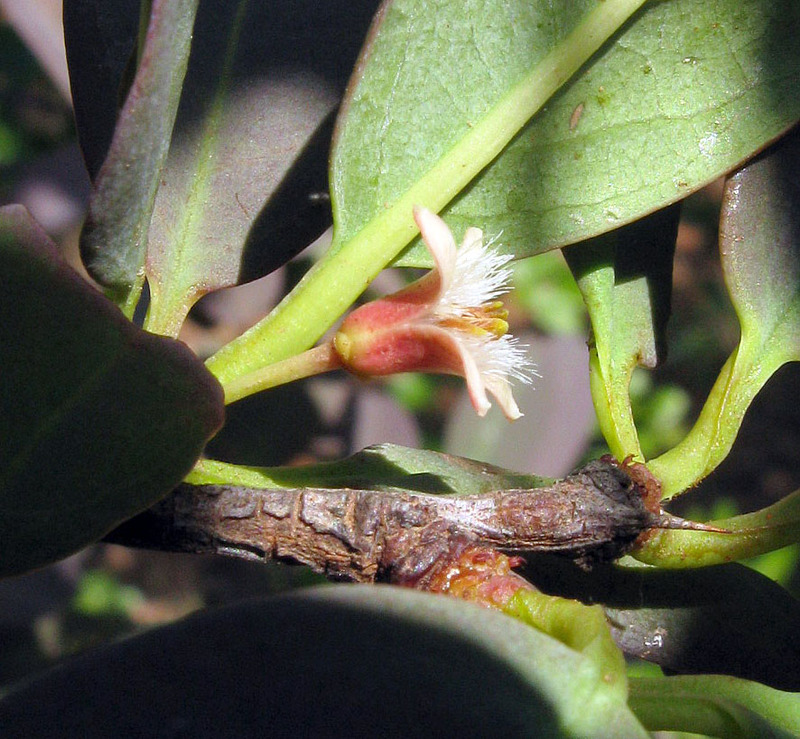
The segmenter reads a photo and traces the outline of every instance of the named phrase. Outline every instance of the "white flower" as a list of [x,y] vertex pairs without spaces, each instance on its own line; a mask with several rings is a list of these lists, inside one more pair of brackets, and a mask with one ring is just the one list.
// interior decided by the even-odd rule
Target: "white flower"
[[490,407],[487,391],[494,397],[507,417],[512,420],[522,416],[511,393],[510,378],[529,383],[534,368],[522,345],[508,334],[507,312],[498,298],[507,291],[511,272],[507,265],[511,258],[484,244],[482,230],[469,227],[459,250],[449,229],[442,219],[427,209],[416,207],[413,215],[436,266],[431,272],[399,292],[360,307],[346,318],[334,339],[334,346],[344,366],[357,374],[370,376],[415,371],[457,374],[465,377],[473,406],[479,415],[484,416]]

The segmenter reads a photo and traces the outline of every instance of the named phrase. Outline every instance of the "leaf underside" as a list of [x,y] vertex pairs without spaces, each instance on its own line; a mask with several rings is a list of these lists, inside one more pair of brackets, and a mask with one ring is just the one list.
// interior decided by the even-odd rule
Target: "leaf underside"
[[[681,198],[724,173],[768,143],[800,117],[800,101],[793,92],[800,69],[800,8],[791,0],[774,3],[761,0],[678,0],[648,4],[578,75],[563,88],[484,172],[444,210],[446,219],[456,232],[477,224],[491,234],[501,233],[504,248],[521,258],[608,231]],[[485,0],[439,4],[397,0],[389,6],[367,48],[364,66],[354,79],[339,123],[332,164],[337,244],[346,241],[395,200],[440,159],[484,114],[572,28],[592,3],[571,3],[555,7],[545,2],[496,3]],[[418,243],[400,256],[400,265],[430,266],[428,252]]]

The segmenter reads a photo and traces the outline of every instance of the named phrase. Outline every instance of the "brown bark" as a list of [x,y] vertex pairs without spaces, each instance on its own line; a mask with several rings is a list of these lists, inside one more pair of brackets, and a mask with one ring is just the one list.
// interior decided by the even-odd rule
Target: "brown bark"
[[180,486],[166,500],[112,532],[106,541],[175,551],[212,552],[261,560],[272,558],[303,564],[329,577],[364,582],[379,580],[419,586],[439,575],[442,566],[469,545],[514,552],[545,551],[560,553],[583,562],[616,559],[631,548],[638,536],[652,527],[684,525],[647,509],[644,499],[645,487],[614,461],[606,458],[592,462],[563,480],[541,488],[500,490],[476,496],[440,496],[399,490],[395,492],[346,489],[255,489],[231,486]]

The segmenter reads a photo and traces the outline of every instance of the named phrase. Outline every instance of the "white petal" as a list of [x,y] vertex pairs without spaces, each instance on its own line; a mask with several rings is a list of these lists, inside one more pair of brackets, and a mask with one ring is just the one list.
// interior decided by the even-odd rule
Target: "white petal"
[[437,215],[422,206],[414,206],[413,212],[415,220],[420,230],[421,235],[433,258],[436,268],[440,275],[442,294],[448,290],[455,268],[457,257],[457,248],[453,235],[443,220]]
[[515,338],[507,334],[497,337],[486,337],[476,336],[461,332],[460,342],[472,354],[483,375],[490,375],[506,379],[510,377],[525,383],[530,383],[533,376],[536,376],[535,365],[531,360],[527,351],[527,346],[518,342]]
[[491,406],[486,394],[486,387],[484,381],[484,376],[479,367],[474,356],[464,344],[459,341],[454,341],[457,347],[462,360],[463,367],[463,371],[471,401],[475,410],[481,417],[485,416]]
[[485,386],[494,397],[506,417],[512,421],[518,419],[523,415],[520,411],[513,397],[510,385],[507,380],[491,375],[485,376]]

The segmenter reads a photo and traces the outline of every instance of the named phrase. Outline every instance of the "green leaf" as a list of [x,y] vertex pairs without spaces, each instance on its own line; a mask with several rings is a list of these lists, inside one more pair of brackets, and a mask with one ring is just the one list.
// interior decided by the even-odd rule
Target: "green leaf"
[[207,459],[200,460],[185,481],[194,485],[217,484],[262,488],[307,486],[333,488],[357,488],[383,490],[401,489],[419,492],[464,495],[476,495],[507,488],[538,488],[552,483],[552,479],[510,472],[494,466],[456,456],[425,450],[407,448],[391,444],[382,444],[367,448],[341,461],[296,467],[275,467],[271,468],[245,467]]
[[649,678],[631,678],[630,683],[631,694],[630,704],[633,711],[648,729],[654,731],[682,731],[727,739],[791,739],[800,735],[800,693],[782,692],[757,683],[724,676],[704,675]]
[[628,739],[648,736],[614,689],[603,684],[602,673],[590,659],[542,633],[504,615],[450,598],[382,586],[329,586],[286,597],[254,601],[198,615],[77,659],[22,687],[0,701],[0,723],[7,727],[3,737],[132,736],[152,735],[154,727],[178,727],[185,736],[404,736],[601,738],[609,736],[609,727]]
[[152,220],[146,269],[152,297],[146,327],[159,333],[176,334],[193,302],[206,293],[266,274],[289,260],[330,226],[330,207],[324,196],[328,189],[327,158],[338,94],[344,85],[342,73],[354,59],[366,26],[365,2],[347,4],[347,16],[339,2],[324,8],[311,0],[262,3],[241,0],[237,2],[201,4],[195,26],[194,39],[175,130]]
[[[753,154],[800,118],[800,102],[795,89],[800,71],[800,6],[793,0],[672,0],[649,3],[586,70],[560,91],[477,181],[447,211],[447,221],[457,228],[478,224],[490,232],[503,232],[502,243],[517,256],[530,255],[600,234],[680,199],[724,173]],[[402,261],[415,264],[428,258],[419,246]]]
[[800,604],[784,589],[766,577],[742,565],[729,564],[693,570],[673,571],[639,565],[627,558],[618,565],[598,565],[589,573],[572,563],[552,555],[536,555],[528,557],[528,563],[521,574],[545,593],[603,605],[616,643],[628,655],[649,661],[677,673],[716,673],[757,681],[781,690],[800,691],[800,649],[794,637],[800,617]]
[[[682,197],[725,172],[776,137],[800,116],[800,101],[794,93],[800,69],[800,11],[794,0],[682,0],[648,4],[611,44],[543,109],[461,197],[445,210],[456,232],[474,224],[503,235],[503,245],[518,256],[530,255],[608,231]],[[476,0],[445,5],[393,2],[367,49],[364,66],[344,110],[332,165],[337,244],[349,239],[435,168],[512,86],[578,23],[593,3],[498,2]],[[463,188],[458,172],[448,171],[437,178],[438,189],[420,204],[438,208]],[[402,258],[402,264],[429,265],[429,254],[420,246]]]
[[[800,103],[793,90],[800,67],[800,12],[792,0],[775,3],[764,0],[680,0],[647,4],[610,44],[521,131],[532,114],[632,15],[640,3],[613,1],[560,4],[482,0],[444,4],[421,0],[397,0],[384,6],[367,44],[340,118],[331,168],[335,229],[332,253],[266,321],[211,359],[208,365],[223,382],[310,347],[376,275],[416,235],[410,209],[416,203],[439,211],[463,191],[445,214],[458,237],[468,225],[503,234],[503,242],[516,255],[530,255],[615,228],[678,199],[735,166],[798,120]],[[418,246],[399,262],[406,265],[430,265],[429,256]]]
[[0,209],[0,261],[4,284],[0,296],[0,377],[0,550],[0,575],[16,573],[57,560],[96,540],[120,522],[152,504],[178,483],[200,454],[205,442],[222,423],[222,395],[217,383],[183,344],[147,334],[131,325],[114,306],[79,277],[59,257],[55,247],[20,205]]
[[603,608],[599,605],[589,606],[575,600],[546,595],[532,590],[520,589],[504,608],[504,612],[550,635],[593,661],[602,672],[604,685],[615,692],[621,702],[627,701],[628,689],[625,657],[613,640]]
[[[443,4],[425,0],[398,0],[385,3],[377,16],[341,111],[331,168],[335,231],[329,254],[270,316],[209,359],[208,366],[225,385],[236,377],[298,353],[311,346],[416,234],[411,207],[418,202],[438,211],[490,163],[542,105],[640,6],[644,0],[589,0],[561,5],[561,12],[554,15],[546,3],[518,2],[510,5],[492,0],[473,0]],[[399,184],[390,190],[375,186],[384,174]]]
[[680,211],[679,207],[671,207],[592,241],[563,251],[576,279],[589,312],[592,328],[590,347],[590,387],[600,427],[613,454],[621,460],[630,454],[641,459],[641,451],[631,409],[629,387],[633,370],[638,366],[653,368],[663,359],[667,320],[670,315],[672,263]]
[[[523,92],[514,86],[540,64],[552,50],[565,46],[569,33],[579,28],[585,38],[589,30],[579,26],[596,4],[591,0],[563,4],[557,9],[544,2],[516,2],[509,5],[486,0],[442,4],[419,0],[398,0],[384,5],[368,40],[341,113],[332,156],[332,189],[335,225],[334,250],[352,238],[386,208],[393,205],[431,172],[447,166],[448,155],[468,138],[482,119],[495,113],[508,94],[522,106]],[[445,181],[446,172],[436,173],[437,186],[446,192],[420,192],[419,197],[435,197],[431,203],[424,199],[421,204],[438,209],[463,188]]]
[[741,339],[738,347],[724,366],[693,429],[680,444],[647,465],[662,482],[664,498],[668,498],[685,491],[711,472],[728,455],[750,402],[776,370],[787,362],[800,360],[800,194],[800,134],[796,130],[763,156],[749,164],[729,179],[725,193],[720,231],[720,251],[725,280],[741,326]]
[[90,273],[105,287],[109,296],[122,307],[126,315],[132,316],[143,285],[148,229],[162,168],[166,157],[188,58],[198,0],[153,0],[150,18],[135,77],[117,121],[117,125],[105,161],[94,179],[94,188],[82,237],[82,254]]
[[[345,83],[374,8],[374,0],[332,0],[323,7],[312,0],[283,0],[266,4],[241,1],[229,3],[201,3],[192,32],[192,47],[174,126],[161,132],[170,152],[163,165],[147,235],[145,264],[143,250],[130,260],[138,279],[145,273],[150,283],[152,300],[147,327],[158,333],[175,334],[192,304],[206,292],[262,276],[283,264],[318,237],[330,223],[330,208],[326,198],[328,151],[333,122],[330,114]],[[106,153],[117,119],[116,103],[132,38],[130,4],[113,5],[95,0],[69,0],[65,13],[69,56],[75,91],[78,129],[87,163],[93,173]],[[96,245],[108,261],[129,242]],[[160,86],[143,97],[154,113],[165,90]],[[136,182],[135,195],[145,198],[144,183]],[[108,200],[127,193],[111,189]],[[108,218],[118,219],[121,213],[112,210]],[[119,127],[128,125],[124,110]],[[127,199],[114,207],[130,207]]]

